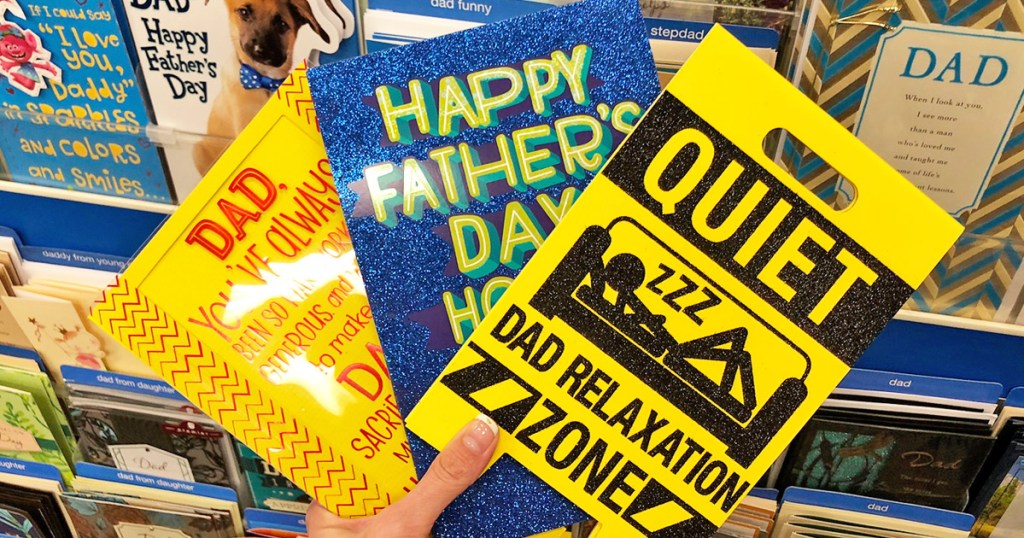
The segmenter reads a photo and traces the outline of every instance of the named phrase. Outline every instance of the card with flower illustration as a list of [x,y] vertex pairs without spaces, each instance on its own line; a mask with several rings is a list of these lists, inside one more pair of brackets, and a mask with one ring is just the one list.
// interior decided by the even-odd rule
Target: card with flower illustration
[[31,393],[7,387],[0,387],[0,456],[49,464],[58,468],[65,483],[69,483],[73,476],[71,468],[47,423],[45,418]]
[[23,292],[19,292],[17,297],[0,297],[0,303],[11,312],[16,322],[39,354],[50,373],[59,379],[60,365],[70,365],[101,370],[107,370],[103,361],[106,354],[99,339],[86,330],[84,322],[70,302],[41,296],[28,296]]
[[28,284],[18,289],[23,294],[27,292],[70,302],[84,322],[85,329],[100,340],[104,352],[103,361],[106,368],[115,372],[144,377],[155,377],[155,373],[115,339],[105,332],[87,317],[93,305],[101,300],[103,289],[55,280],[33,279]]
[[77,448],[74,436],[48,375],[38,371],[33,372],[0,366],[0,386],[24,391],[32,395],[42,414],[49,429],[53,434],[67,461],[74,461]]

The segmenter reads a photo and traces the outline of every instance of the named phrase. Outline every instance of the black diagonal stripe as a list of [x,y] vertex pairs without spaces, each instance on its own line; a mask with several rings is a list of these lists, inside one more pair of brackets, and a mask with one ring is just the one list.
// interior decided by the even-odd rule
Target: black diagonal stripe
[[[493,418],[503,430],[510,432],[515,431],[540,399],[542,394],[474,342],[469,342],[466,347],[478,354],[484,360],[441,377],[442,383],[480,411]],[[524,399],[497,409],[489,409],[472,397],[474,393],[509,380],[513,380],[531,395]]]
[[[693,508],[670,492],[667,488],[655,480],[650,480],[622,514],[623,519],[646,535],[653,538],[668,538],[679,537],[700,538],[713,536],[718,527]],[[653,532],[640,524],[633,518],[638,514],[644,511],[671,502],[678,505],[694,516],[684,521]]]

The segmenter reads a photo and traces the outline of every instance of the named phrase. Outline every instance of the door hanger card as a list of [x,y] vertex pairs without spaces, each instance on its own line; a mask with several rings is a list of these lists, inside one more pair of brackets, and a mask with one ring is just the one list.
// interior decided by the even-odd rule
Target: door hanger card
[[[409,428],[435,446],[443,446],[463,423],[480,412],[491,415],[503,430],[496,457],[509,454],[600,521],[611,536],[712,536],[963,230],[960,225],[721,28],[715,28],[694,54],[408,417]],[[764,154],[762,140],[775,128],[783,128],[807,144],[857,187],[857,199],[844,211],[833,210],[787,175]]]
[[170,218],[93,311],[92,319],[210,416],[327,508],[345,517],[373,514],[404,495],[415,482],[415,471],[352,246],[317,125],[304,68],[300,67],[285,81],[180,208]]

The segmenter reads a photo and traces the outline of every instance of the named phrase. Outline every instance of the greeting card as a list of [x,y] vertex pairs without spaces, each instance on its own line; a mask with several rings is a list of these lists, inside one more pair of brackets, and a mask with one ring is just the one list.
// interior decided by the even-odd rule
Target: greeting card
[[4,366],[0,368],[0,386],[24,391],[32,395],[43,416],[48,428],[53,435],[65,458],[69,462],[74,461],[78,453],[76,442],[66,416],[48,375],[39,371],[37,367],[36,371],[26,371]]
[[0,457],[0,504],[20,510],[31,515],[34,522],[39,524],[38,528],[50,534],[44,534],[44,538],[71,538],[72,536],[66,516],[58,499],[64,487],[60,471],[56,467],[46,464]]
[[57,468],[60,472],[65,484],[69,484],[73,477],[72,470],[53,434],[50,430],[43,414],[31,393],[6,387],[0,387],[0,443],[0,456],[10,458],[49,464]]
[[219,517],[183,506],[169,504],[162,508],[137,505],[138,501],[119,497],[75,494],[63,494],[61,498],[79,538],[230,538],[234,536],[230,517]]
[[70,302],[84,322],[84,328],[99,340],[104,352],[103,363],[111,371],[132,375],[152,377],[154,373],[122,345],[88,319],[91,308],[102,298],[103,288],[91,287],[57,280],[33,279],[28,285],[20,287],[20,291],[58,299]]
[[[502,427],[496,457],[512,456],[601,522],[610,536],[710,536],[715,533],[961,232],[963,228],[721,27],[716,27],[679,72],[406,420],[409,428],[435,446],[443,446],[456,432],[455,425],[483,411]],[[831,208],[788,175],[765,154],[763,140],[776,128],[786,129],[810,145],[857,186],[858,199],[842,213]],[[442,411],[450,420],[435,420]]]
[[24,293],[17,297],[2,297],[0,301],[10,312],[34,348],[42,358],[48,370],[58,377],[61,365],[70,365],[101,370],[106,370],[103,360],[105,354],[100,340],[86,330],[84,322],[70,302],[42,296],[24,296],[30,294]]
[[261,4],[234,0],[161,2],[157,0],[116,0],[122,3],[153,113],[155,124],[166,130],[212,135],[193,144],[179,142],[166,148],[169,167],[181,197],[195,186],[224,150],[271,97],[294,67],[308,60],[344,59],[359,54],[358,10],[353,0],[272,0]]
[[375,331],[374,324],[317,126],[304,69],[298,69],[289,77],[181,207],[174,213],[93,311],[92,319],[200,408],[324,506],[347,517],[373,514],[404,495],[416,481],[404,430]]
[[49,491],[42,491],[32,487],[25,487],[21,481],[17,483],[6,483],[0,491],[0,532],[5,536],[36,538],[72,538],[73,534],[69,528],[66,516],[55,494]]
[[243,444],[239,443],[237,447],[241,466],[254,501],[256,508],[305,514],[312,499],[261,457]]
[[968,497],[967,493],[995,440],[989,436],[920,429],[911,424],[907,428],[832,420],[815,417],[807,425],[790,449],[778,483],[780,489],[792,486],[859,494],[956,511],[964,510]]
[[[844,0],[824,0],[808,3],[808,20],[794,66],[794,83],[922,191],[965,225],[967,233],[908,303],[907,308],[987,320],[1013,321],[1020,311],[1020,286],[1010,295],[1013,276],[1021,264],[1024,214],[1024,105],[1021,101],[1024,85],[1024,4],[1019,0],[987,0],[965,3],[937,0],[851,2]],[[796,178],[823,197],[845,204],[855,193],[833,168],[792,139],[784,152]]]
[[0,344],[23,349],[33,349],[32,341],[27,337],[11,311],[3,302],[0,302]]
[[192,482],[197,482],[241,489],[241,480],[231,438],[207,417],[161,409],[154,412],[142,406],[122,403],[113,403],[76,397],[70,400],[69,415],[77,433],[83,461],[133,472]]
[[112,469],[88,463],[80,463],[76,469],[77,473],[74,483],[74,489],[80,496],[87,496],[91,498],[114,497],[131,506],[156,508],[178,512],[207,514],[212,517],[216,528],[226,528],[217,522],[228,520],[228,537],[244,536],[243,523],[237,495],[233,490],[218,486],[188,482]]
[[146,137],[147,109],[113,6],[105,0],[12,0],[23,17],[7,15],[0,28],[0,123],[6,136],[0,138],[0,149],[12,180],[19,182],[156,202],[172,202],[173,196],[167,183],[161,153]]
[[0,504],[0,533],[6,536],[10,536],[34,538],[47,538],[43,533],[43,527],[41,523],[34,520],[31,514],[27,512],[11,506]]
[[[511,283],[517,273],[552,230],[657,94],[657,80],[639,7],[630,1],[588,0],[310,70],[310,82],[331,164],[401,409],[407,413]],[[584,515],[515,462],[505,458],[446,511],[434,529],[438,536],[486,535],[498,521],[509,535],[525,535],[572,523]],[[412,454],[422,474],[437,452],[412,438]]]

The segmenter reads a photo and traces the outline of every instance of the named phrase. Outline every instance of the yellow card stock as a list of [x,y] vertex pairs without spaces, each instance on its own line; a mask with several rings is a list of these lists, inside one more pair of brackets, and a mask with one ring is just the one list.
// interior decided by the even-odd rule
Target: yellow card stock
[[371,515],[402,496],[416,482],[411,455],[321,139],[304,69],[300,67],[285,83],[232,145],[93,311],[92,318],[194,403],[326,507],[343,516]]
[[[712,31],[408,417],[407,426],[437,447],[444,445],[464,422],[481,411],[490,414],[504,430],[497,455],[509,454],[600,521],[609,536],[711,536],[962,232],[960,225],[720,27]],[[835,211],[801,186],[765,155],[762,141],[776,128],[784,128],[817,152],[857,188],[857,199],[844,211]]]

